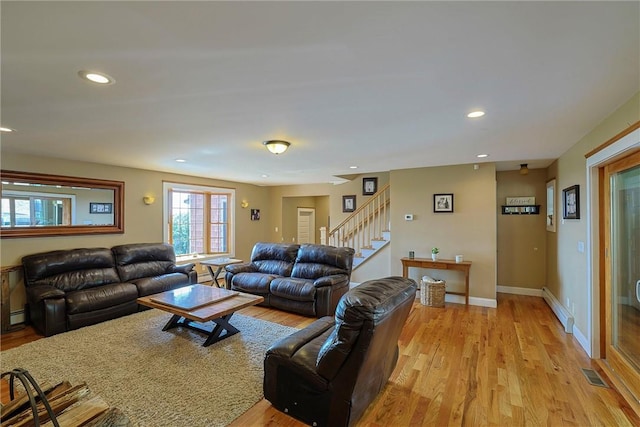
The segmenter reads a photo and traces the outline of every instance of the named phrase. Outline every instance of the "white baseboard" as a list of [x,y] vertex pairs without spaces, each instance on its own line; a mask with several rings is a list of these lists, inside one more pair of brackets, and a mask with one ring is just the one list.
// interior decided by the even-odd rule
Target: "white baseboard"
[[10,317],[10,325],[14,325],[18,324],[25,323],[26,319],[24,310],[19,310],[17,311],[11,312]]
[[519,287],[505,286],[497,285],[497,292],[502,293],[521,295],[530,296],[542,297],[542,289],[525,288]]
[[542,296],[554,313],[564,327],[566,333],[573,334],[574,324],[574,318],[560,303],[554,295],[550,292],[548,288],[544,287],[542,289]]
[[[479,306],[493,308],[497,308],[497,301],[494,299],[490,299],[474,297],[469,297],[469,305]],[[445,302],[461,304],[465,304],[465,298],[463,295],[445,294]]]
[[574,337],[585,351],[589,357],[593,357],[592,354],[590,347],[591,347],[589,341],[584,335],[578,327],[574,324],[572,329]]

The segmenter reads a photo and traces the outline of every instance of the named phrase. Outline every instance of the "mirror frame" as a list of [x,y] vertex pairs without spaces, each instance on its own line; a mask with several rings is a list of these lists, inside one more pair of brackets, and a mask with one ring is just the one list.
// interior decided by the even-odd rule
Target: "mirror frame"
[[15,171],[1,170],[0,177],[4,180],[18,180],[31,183],[42,184],[85,187],[110,190],[114,191],[114,201],[113,206],[114,224],[97,226],[85,225],[50,226],[7,228],[0,228],[0,238],[16,238],[62,236],[93,234],[113,234],[124,233],[124,182],[86,178]]

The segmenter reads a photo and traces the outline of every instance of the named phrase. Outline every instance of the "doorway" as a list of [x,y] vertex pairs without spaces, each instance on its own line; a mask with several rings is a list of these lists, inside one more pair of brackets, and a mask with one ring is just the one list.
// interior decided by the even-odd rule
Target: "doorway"
[[604,279],[601,284],[601,295],[604,302],[601,312],[601,338],[604,343],[602,357],[634,396],[637,401],[640,397],[640,150],[603,167],[601,184],[603,189],[601,232],[604,236],[604,247],[601,256],[601,262],[604,268]]
[[297,208],[297,240],[298,244],[309,243],[315,243],[316,236],[315,235],[315,208]]

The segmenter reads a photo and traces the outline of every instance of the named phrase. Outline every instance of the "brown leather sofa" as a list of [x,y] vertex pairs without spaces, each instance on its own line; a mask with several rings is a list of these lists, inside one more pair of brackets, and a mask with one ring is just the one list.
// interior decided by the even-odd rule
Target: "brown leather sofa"
[[307,327],[277,342],[267,350],[264,362],[264,396],[278,409],[310,425],[335,427],[353,425],[362,415],[386,384],[396,365],[399,351],[398,340],[415,298],[417,283],[411,279],[399,277],[390,277],[365,282],[347,292],[341,299],[336,309],[335,317],[322,317]]
[[48,336],[130,314],[146,308],[138,305],[136,298],[192,284],[197,282],[197,273],[193,268],[195,264],[176,265],[174,247],[163,243],[121,245],[110,248],[86,248],[45,252],[26,256],[22,258],[29,315],[29,320],[41,334]]
[[339,299],[349,288],[354,252],[352,248],[310,244],[297,245],[293,244],[259,242],[254,246],[251,257],[251,262],[227,265],[225,278],[227,286],[230,289],[262,296],[265,300],[260,305],[286,310],[309,316],[321,317],[333,314]]

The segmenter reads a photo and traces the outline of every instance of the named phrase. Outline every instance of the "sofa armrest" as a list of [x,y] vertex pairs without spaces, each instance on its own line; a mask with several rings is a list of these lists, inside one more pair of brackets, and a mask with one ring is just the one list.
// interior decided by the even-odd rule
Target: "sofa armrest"
[[226,265],[225,269],[227,273],[236,274],[247,272],[257,272],[259,271],[256,265],[250,262],[246,263],[241,263]]
[[266,352],[267,355],[276,355],[283,358],[289,358],[300,348],[309,342],[321,335],[335,324],[335,319],[331,316],[326,316],[316,320],[308,326],[295,332],[292,334],[274,343]]
[[30,303],[35,304],[47,299],[65,298],[65,292],[53,286],[47,285],[36,285],[38,286],[27,287],[26,292]]
[[189,275],[189,274],[193,269],[196,265],[193,263],[189,263],[185,264],[181,264],[173,266],[173,268],[171,272],[176,272],[185,274]]
[[319,288],[319,287],[332,286],[341,285],[347,283],[348,285],[348,276],[343,274],[339,274],[337,275],[333,275],[321,277],[314,281],[314,287]]

